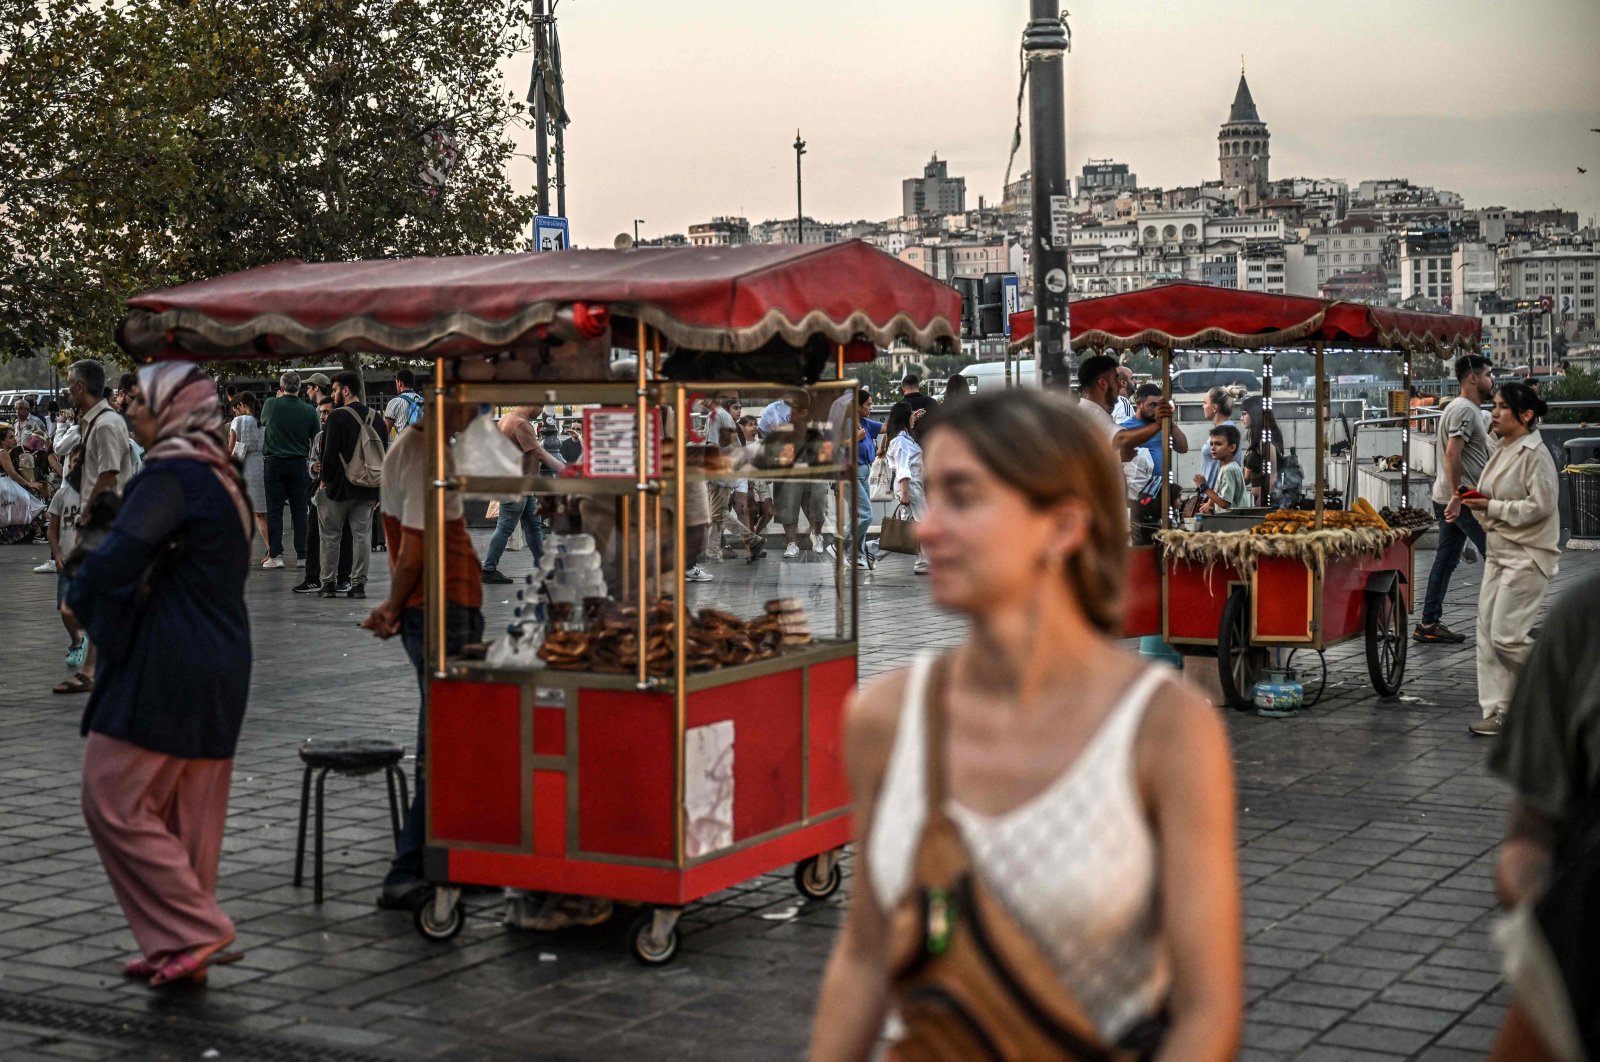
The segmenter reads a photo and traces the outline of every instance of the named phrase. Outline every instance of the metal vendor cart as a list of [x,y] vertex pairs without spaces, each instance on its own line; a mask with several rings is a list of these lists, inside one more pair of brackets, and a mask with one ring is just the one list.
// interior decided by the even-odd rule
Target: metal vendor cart
[[[425,534],[427,835],[425,875],[439,886],[415,919],[424,937],[447,940],[462,928],[461,886],[480,885],[596,897],[644,906],[627,934],[633,955],[649,965],[670,961],[678,949],[677,919],[686,903],[792,863],[799,892],[820,899],[839,888],[838,852],[852,835],[842,750],[842,708],[857,679],[856,569],[847,547],[857,500],[854,397],[841,424],[829,420],[836,398],[856,393],[847,368],[895,342],[931,350],[955,346],[961,305],[956,291],[858,240],[823,247],[783,245],[552,253],[322,264],[284,263],[139,297],[120,333],[139,357],[288,358],[335,351],[435,358],[423,430],[431,494]],[[445,509],[450,494],[507,499],[553,494],[573,501],[537,569],[511,587],[484,586],[488,645],[446,655]],[[741,484],[754,496],[765,486],[806,521],[806,550],[794,560],[743,557],[690,575],[711,484]],[[487,447],[447,438],[448,411],[457,407],[565,406],[582,414],[584,455],[557,475],[527,473]],[[790,421],[728,450],[697,411],[702,399],[735,394],[752,415],[782,400]]]
[[[1269,649],[1318,652],[1349,639],[1364,637],[1370,679],[1380,694],[1394,695],[1403,683],[1412,595],[1415,541],[1431,524],[1431,514],[1404,513],[1392,528],[1381,517],[1333,517],[1326,503],[1327,417],[1329,402],[1325,357],[1349,351],[1394,351],[1402,356],[1403,387],[1410,384],[1413,354],[1430,349],[1445,357],[1478,350],[1480,322],[1471,317],[1413,312],[1301,297],[1247,292],[1178,282],[1136,292],[1075,302],[1071,308],[1071,338],[1076,352],[1149,350],[1161,358],[1164,399],[1172,395],[1172,361],[1175,351],[1249,352],[1262,357],[1262,408],[1273,409],[1273,355],[1298,346],[1314,356],[1316,387],[1307,403],[1315,420],[1314,486],[1304,514],[1258,510],[1226,518],[1224,532],[1180,527],[1171,420],[1163,423],[1161,525],[1153,545],[1134,548],[1131,555],[1125,636],[1159,635],[1183,655],[1217,655],[1221,691],[1234,708],[1252,707],[1255,687],[1269,661]],[[1031,310],[1013,316],[1012,335],[1029,338],[1033,330]],[[1409,421],[1402,435],[1402,481],[1409,487]]]

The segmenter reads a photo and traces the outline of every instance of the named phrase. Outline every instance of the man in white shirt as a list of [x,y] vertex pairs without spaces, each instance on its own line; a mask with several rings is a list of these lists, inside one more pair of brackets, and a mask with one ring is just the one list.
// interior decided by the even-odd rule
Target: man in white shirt
[[1136,406],[1133,398],[1135,387],[1133,374],[1130,368],[1124,365],[1119,365],[1116,370],[1117,384],[1117,395],[1111,415],[1114,421],[1119,424],[1136,416]]
[[99,361],[83,360],[70,365],[67,376],[69,398],[79,413],[81,449],[76,459],[78,484],[81,500],[79,522],[84,523],[88,519],[94,500],[107,491],[120,494],[132,472],[132,455],[127,423],[104,399],[105,369]]
[[411,370],[402,368],[396,371],[394,378],[397,394],[385,405],[383,417],[388,426],[391,437],[404,428],[420,420],[423,413],[423,399],[415,390],[415,376]]

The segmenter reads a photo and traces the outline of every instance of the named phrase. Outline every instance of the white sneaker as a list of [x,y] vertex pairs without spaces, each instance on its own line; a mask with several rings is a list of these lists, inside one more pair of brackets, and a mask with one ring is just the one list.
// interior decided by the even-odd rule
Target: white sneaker
[[[297,557],[295,564],[295,569],[305,569],[305,557]],[[281,563],[278,567],[282,567]]]
[[916,561],[913,567],[913,573],[919,575],[926,575],[929,571],[929,564],[925,561]]
[[814,533],[811,537],[811,551],[820,554],[824,552],[824,541],[822,535]]
[[264,560],[260,566],[264,569],[281,569],[285,568],[285,564],[281,556],[277,557],[271,557]]
[[800,551],[797,543],[791,542],[785,548],[783,555],[784,560],[790,560],[798,558]]
[[706,582],[713,581],[714,576],[697,565],[691,567],[685,571],[685,580],[689,582]]
[[33,568],[33,572],[37,574],[52,574],[57,572],[57,566],[53,557],[45,562]]
[[858,557],[855,563],[855,567],[860,570],[869,570],[871,566],[865,557]]

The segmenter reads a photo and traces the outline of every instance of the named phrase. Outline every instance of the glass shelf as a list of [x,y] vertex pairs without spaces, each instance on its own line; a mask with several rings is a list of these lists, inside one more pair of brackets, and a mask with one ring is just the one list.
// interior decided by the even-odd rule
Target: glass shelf
[[[459,475],[454,478],[455,487],[465,496],[568,495],[633,495],[638,493],[637,479],[629,478],[595,478],[548,476],[494,477]],[[783,468],[742,468],[714,471],[693,467],[686,478],[688,482],[727,482],[745,479],[768,481],[799,480],[834,483],[847,476],[853,484],[854,469],[838,465],[818,465]],[[653,493],[669,494],[675,480],[670,475],[649,479]]]

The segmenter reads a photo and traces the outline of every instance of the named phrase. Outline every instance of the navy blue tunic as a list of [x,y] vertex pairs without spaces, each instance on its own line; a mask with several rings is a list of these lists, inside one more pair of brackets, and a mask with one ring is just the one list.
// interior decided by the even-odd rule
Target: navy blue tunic
[[[247,700],[251,665],[251,647],[244,593],[249,549],[235,504],[209,466],[189,458],[152,461],[127,486],[123,506],[107,539],[86,558],[69,585],[67,601],[95,644],[98,655],[95,682],[82,722],[82,733],[97,732],[152,751],[183,758],[226,759],[234,756]],[[161,545],[177,535],[182,549],[163,569],[146,604],[136,611],[135,598],[140,579]]]

